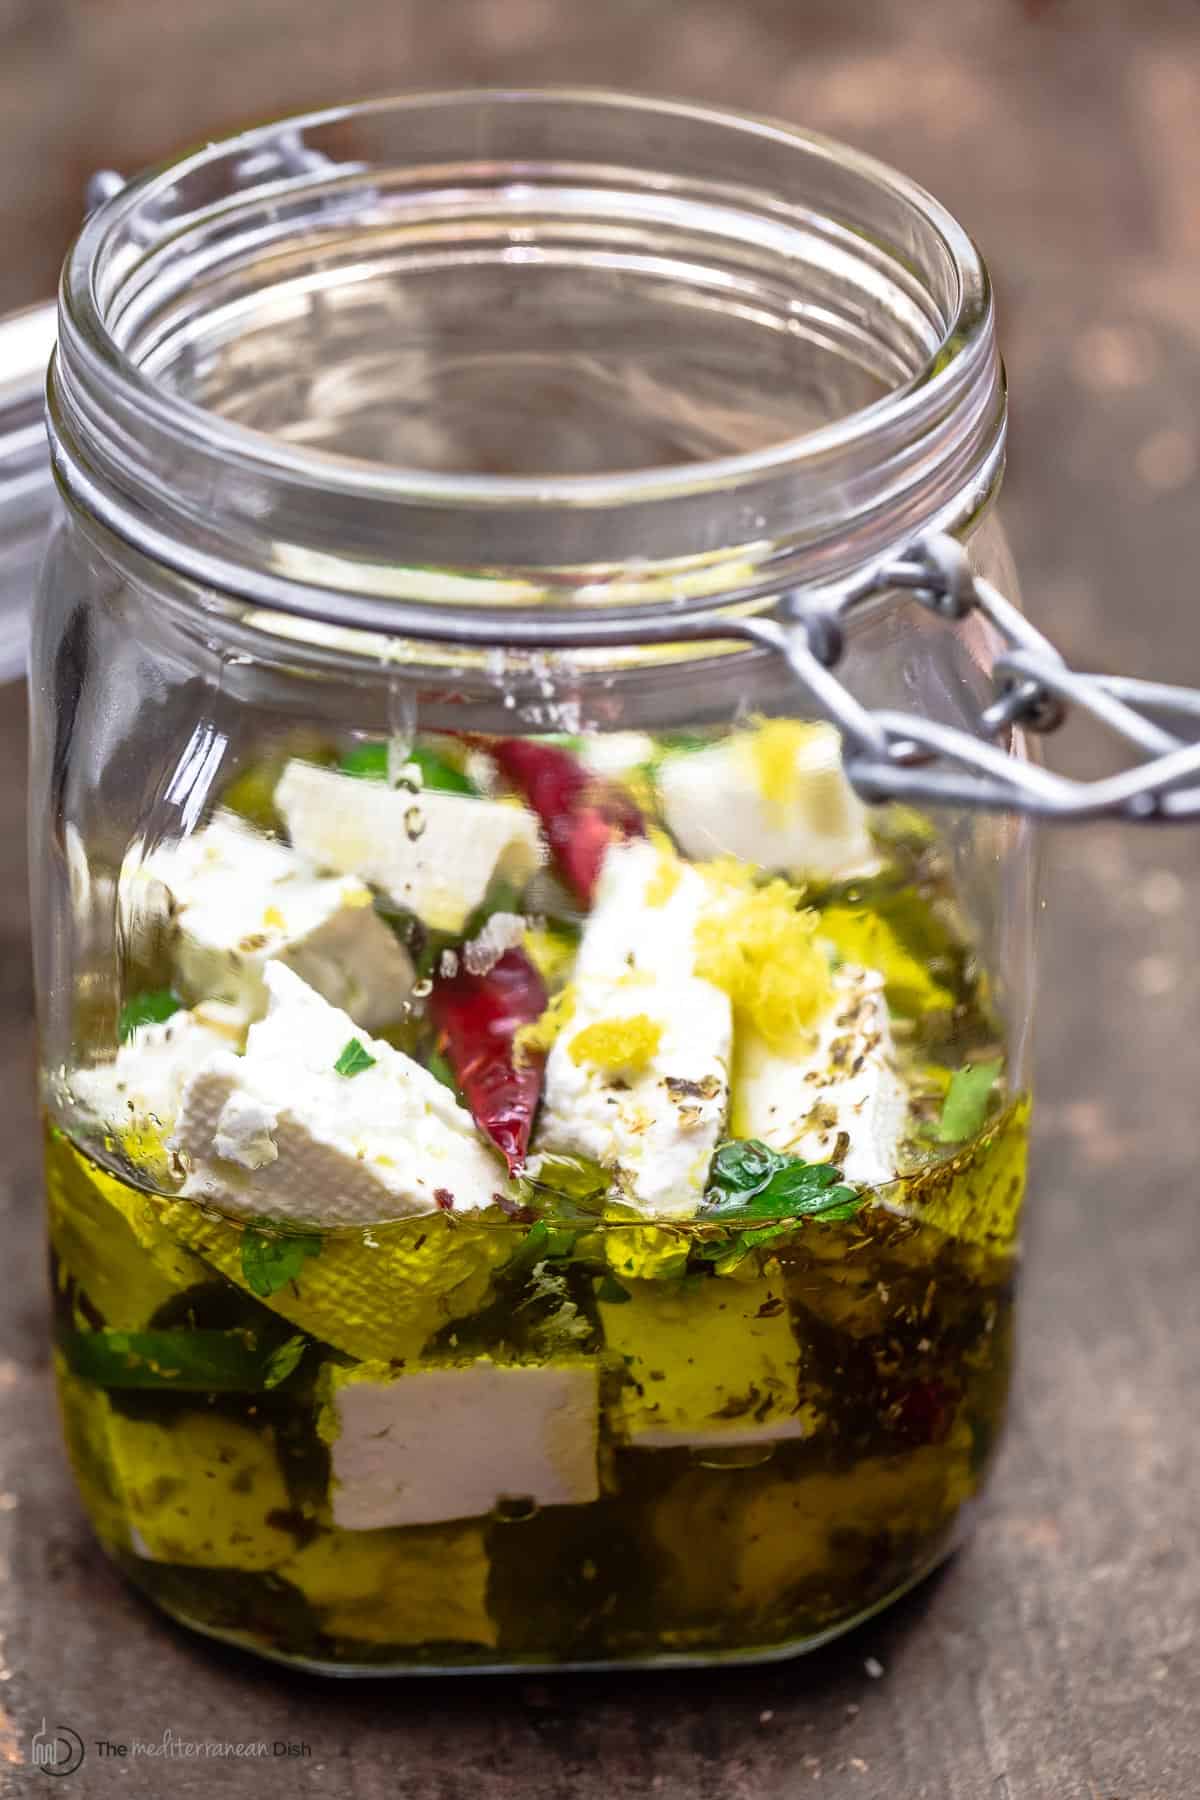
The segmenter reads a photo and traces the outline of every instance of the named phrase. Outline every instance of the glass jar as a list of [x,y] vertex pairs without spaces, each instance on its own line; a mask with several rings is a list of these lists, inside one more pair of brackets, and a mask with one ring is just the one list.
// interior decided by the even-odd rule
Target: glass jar
[[[976,568],[1013,591],[995,511],[1006,420],[987,275],[969,238],[928,194],[852,151],[760,121],[600,94],[481,94],[395,100],[296,120],[207,148],[132,183],[90,217],[67,262],[48,412],[62,506],[45,566],[34,637],[32,849],[58,1373],[69,1451],[99,1539],[127,1575],[177,1619],[270,1656],[337,1673],[771,1658],[818,1645],[912,1585],[960,1540],[1004,1417],[1026,1135],[1031,903],[1028,826],[962,812],[863,807],[843,773],[837,737],[754,620],[803,633],[802,606],[929,526],[956,531]],[[986,697],[996,640],[978,615],[949,627],[916,607],[859,618],[842,667],[856,697],[968,726]]]

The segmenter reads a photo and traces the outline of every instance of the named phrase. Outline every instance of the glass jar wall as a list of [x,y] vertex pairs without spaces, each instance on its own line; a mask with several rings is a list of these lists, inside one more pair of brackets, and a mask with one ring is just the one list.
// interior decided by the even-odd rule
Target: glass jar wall
[[[1003,450],[1003,400],[985,275],[969,240],[927,195],[854,154],[753,121],[594,95],[473,95],[384,104],[265,129],[138,181],[89,220],[68,264],[49,416],[63,507],[43,577],[34,654],[34,873],[57,1363],[68,1446],[98,1536],[123,1569],[178,1619],[274,1656],[340,1672],[765,1657],[814,1645],[905,1589],[953,1546],[983,1481],[1005,1408],[1025,1145],[1030,903],[1026,826],[862,805],[843,775],[837,741],[771,650],[720,637],[720,620],[773,611],[780,593],[840,581],[929,524],[959,529],[978,568],[1013,591],[993,502]],[[948,627],[914,610],[860,625],[843,666],[858,697],[968,724],[995,651],[978,619]],[[675,642],[661,622],[702,620],[714,641]]]

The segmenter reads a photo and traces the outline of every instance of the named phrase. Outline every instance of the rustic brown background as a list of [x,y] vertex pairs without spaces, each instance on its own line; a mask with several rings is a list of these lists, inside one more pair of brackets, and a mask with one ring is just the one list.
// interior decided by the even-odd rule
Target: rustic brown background
[[[50,1409],[39,1249],[20,788],[24,723],[13,691],[0,699],[0,1090],[7,1104],[0,1181],[4,1245],[0,1368],[0,1792],[45,1792],[45,1778],[25,1769],[29,1734],[45,1714],[85,1736],[303,1738],[312,1758],[273,1766],[123,1765],[91,1755],[65,1793],[149,1800],[233,1792],[387,1800],[707,1800],[1195,1800],[1200,1793],[1200,1455],[1198,1449],[1197,1014],[1197,834],[1098,829],[1048,839],[1035,1230],[1024,1309],[1023,1359],[1014,1425],[978,1536],[950,1569],[890,1615],[817,1658],[763,1671],[329,1687],[280,1675],[190,1641],[150,1615],[100,1563],[71,1497]],[[1008,512],[1033,612],[1078,660],[1200,681],[1196,483],[1200,386],[1200,13],[1166,0],[878,0],[464,0],[436,7],[419,0],[0,0],[0,308],[49,292],[87,171],[103,163],[129,169],[182,143],[296,105],[405,85],[582,81],[709,97],[819,126],[892,158],[939,192],[981,237],[997,277],[1015,418]]]

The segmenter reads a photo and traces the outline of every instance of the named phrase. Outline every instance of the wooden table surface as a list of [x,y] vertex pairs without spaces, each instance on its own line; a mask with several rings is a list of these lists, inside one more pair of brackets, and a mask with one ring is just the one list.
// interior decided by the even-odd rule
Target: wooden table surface
[[[0,1793],[45,1790],[25,1759],[41,1719],[75,1728],[89,1752],[65,1793],[153,1800],[231,1792],[413,1800],[597,1800],[614,1796],[742,1800],[1194,1800],[1200,1793],[1200,1467],[1196,1373],[1200,1344],[1197,1207],[1200,834],[1097,828],[1047,837],[1033,1213],[1014,1422],[975,1538],[950,1567],[886,1616],[816,1657],[762,1670],[330,1685],[291,1677],[191,1639],[153,1616],[112,1574],[89,1539],[60,1452],[47,1371],[23,843],[23,705],[12,689],[0,696],[0,1081],[8,1122],[0,1147],[4,1285],[0,1328]],[[828,129],[891,157],[938,191],[980,235],[996,275],[1013,396],[1013,449],[1006,509],[1033,613],[1078,661],[1200,682],[1198,458],[1200,454],[1200,37],[1191,5],[989,1],[844,7],[835,0],[687,0],[669,7],[633,0],[582,8],[557,0],[470,0],[450,9],[350,0],[334,40],[329,9],[265,0],[254,6],[0,0],[0,102],[46,192],[35,256],[6,259],[4,299],[28,299],[44,283],[87,165],[132,163],[227,121],[321,96],[408,83],[583,79],[722,98]],[[310,1755],[271,1763],[138,1765],[98,1754],[96,1739],[155,1738],[302,1740]],[[11,245],[31,204],[19,154],[0,178],[0,215]],[[56,138],[40,101],[90,85],[91,104]],[[1064,739],[1053,760],[1083,768],[1089,749]]]

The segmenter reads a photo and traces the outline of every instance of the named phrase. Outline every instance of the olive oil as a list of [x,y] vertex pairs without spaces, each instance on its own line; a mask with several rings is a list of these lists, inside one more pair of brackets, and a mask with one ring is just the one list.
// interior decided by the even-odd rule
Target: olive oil
[[[498,1666],[781,1653],[819,1639],[917,1578],[952,1542],[957,1516],[978,1489],[1002,1421],[1010,1352],[1014,1249],[1011,1202],[1023,1176],[1026,1107],[1018,1101],[950,1160],[868,1199],[847,1219],[796,1219],[768,1243],[745,1249],[735,1225],[640,1226],[567,1208],[534,1221],[472,1216],[328,1233],[273,1293],[255,1295],[252,1231],[203,1212],[181,1233],[185,1207],[123,1181],[52,1127],[48,1158],[60,1387],[69,1451],[98,1535],[127,1573],[179,1619],[275,1656],[338,1667]],[[537,1506],[510,1495],[483,1516],[401,1528],[345,1530],[330,1517],[329,1381],[370,1352],[395,1375],[490,1361],[596,1370],[598,1496],[587,1505]]]
[[[413,965],[412,1004],[374,1038],[343,1014],[321,1080],[348,1083],[322,1115],[327,1132],[394,1050],[422,1065],[426,1109],[447,1108],[488,1147],[479,1206],[433,1187],[436,1209],[362,1228],[225,1211],[208,1201],[169,1131],[185,1073],[169,1075],[212,994],[179,995],[178,915],[134,939],[117,1036],[136,1045],[136,1069],[108,1119],[86,1109],[97,1076],[76,1076],[83,1104],[48,1121],[47,1173],[61,1403],[70,1454],[99,1538],[129,1576],[182,1621],[280,1658],[338,1670],[590,1664],[782,1654],[820,1641],[917,1579],[952,1543],[998,1438],[1006,1399],[1029,1105],[1007,1076],[997,1025],[940,849],[921,819],[884,814],[853,877],[794,880],[725,855],[688,865],[667,828],[661,761],[706,746],[661,742],[617,791],[580,773],[575,749],[507,741],[497,764],[536,786],[547,841],[559,858],[557,884],[493,885],[456,937],[374,893],[374,907]],[[633,941],[701,870],[713,905],[696,926],[695,980],[732,1018],[730,1065],[696,1078],[662,1077],[684,1150],[722,1090],[730,1103],[688,1189],[649,1209],[622,1169],[579,1155],[569,1108],[548,1135],[542,1067],[563,1032],[573,1062],[602,1072],[611,1107],[654,1073],[670,1019],[633,1009],[585,1024],[572,1012],[599,860],[625,833],[649,838],[650,874]],[[741,738],[769,818],[787,809],[799,753],[817,728],[776,720]],[[781,1114],[829,1146],[823,1162],[759,1140],[742,1110],[749,1082],[782,1066]],[[412,791],[472,805],[466,746],[446,739],[406,746]],[[224,797],[249,826],[279,830],[280,761],[252,763]],[[849,1179],[855,1135],[871,1140],[869,1077],[892,1095],[884,1187]],[[268,1124],[226,1163],[233,1199],[253,1203],[257,1167],[275,1160]],[[247,1027],[208,1007],[198,1057],[240,1050]],[[850,794],[825,745],[810,801],[838,818]],[[383,780],[392,746],[371,743],[342,754],[341,774]],[[870,1064],[856,1100],[821,1111],[822,1095]],[[793,1055],[827,1020],[826,1067]],[[470,966],[493,935],[484,978]]]

